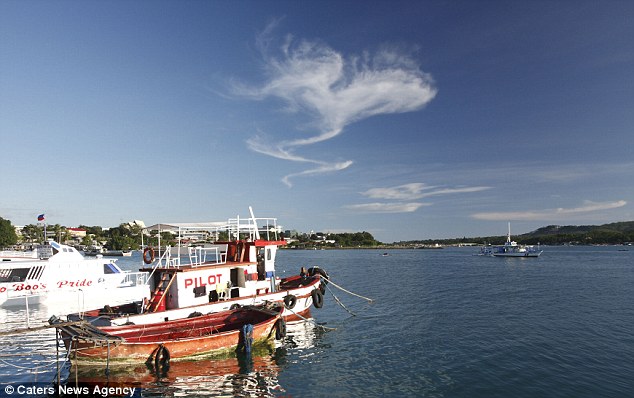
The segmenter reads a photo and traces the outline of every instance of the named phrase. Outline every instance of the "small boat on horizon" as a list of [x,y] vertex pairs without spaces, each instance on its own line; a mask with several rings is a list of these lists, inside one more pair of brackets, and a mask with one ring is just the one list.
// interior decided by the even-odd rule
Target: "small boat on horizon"
[[85,256],[97,256],[99,255],[107,257],[129,257],[132,255],[132,251],[128,250],[109,250],[99,246],[92,245],[87,247],[82,251]]
[[483,256],[504,257],[539,257],[543,251],[539,246],[535,247],[534,245],[521,245],[511,239],[510,222],[508,225],[508,231],[507,240],[504,245],[492,246],[483,246],[477,255]]

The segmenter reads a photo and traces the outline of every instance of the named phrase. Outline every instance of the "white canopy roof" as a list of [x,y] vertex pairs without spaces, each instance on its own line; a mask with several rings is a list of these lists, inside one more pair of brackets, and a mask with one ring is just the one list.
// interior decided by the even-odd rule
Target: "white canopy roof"
[[228,226],[227,222],[203,222],[199,223],[161,223],[152,225],[144,228],[148,230],[173,231],[177,231],[180,229],[217,229]]

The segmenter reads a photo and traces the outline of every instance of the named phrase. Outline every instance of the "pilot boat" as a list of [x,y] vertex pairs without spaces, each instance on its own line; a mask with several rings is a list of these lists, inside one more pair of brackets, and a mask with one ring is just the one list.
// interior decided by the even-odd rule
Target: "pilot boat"
[[[251,217],[238,217],[219,222],[191,223],[164,223],[147,227],[146,231],[160,237],[170,231],[177,246],[162,246],[160,240],[157,247],[146,246],[143,253],[144,266],[139,271],[149,273],[150,297],[141,305],[134,303],[117,307],[111,306],[69,315],[69,320],[87,319],[102,326],[119,326],[127,324],[151,324],[186,318],[193,313],[206,314],[234,309],[247,305],[261,305],[274,302],[283,303],[286,310],[283,315],[286,320],[299,320],[309,315],[311,307],[322,308],[328,274],[317,266],[306,269],[302,266],[299,274],[284,278],[277,277],[275,263],[279,247],[286,244],[275,218],[255,218],[250,207]],[[186,246],[181,243],[193,238],[214,242],[200,246]]]

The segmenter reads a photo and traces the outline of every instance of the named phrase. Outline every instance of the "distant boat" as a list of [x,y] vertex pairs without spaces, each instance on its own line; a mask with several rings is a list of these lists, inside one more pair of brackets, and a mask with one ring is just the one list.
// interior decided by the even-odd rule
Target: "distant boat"
[[445,248],[441,245],[437,243],[436,243],[432,245],[426,245],[418,246],[417,249],[441,249]]
[[480,248],[480,252],[473,255],[480,256],[493,256],[491,246],[483,246]]
[[114,257],[119,256],[130,257],[132,254],[132,252],[130,251],[116,250],[107,250],[102,253],[103,256],[112,256]]
[[102,246],[98,245],[90,245],[85,248],[82,252],[83,252],[84,256],[92,256],[103,255],[103,254],[105,250]]
[[538,246],[536,247],[532,245],[521,245],[516,242],[511,240],[510,223],[508,225],[508,231],[507,240],[504,245],[496,246],[486,246],[481,248],[479,255],[499,257],[538,257],[543,251]]

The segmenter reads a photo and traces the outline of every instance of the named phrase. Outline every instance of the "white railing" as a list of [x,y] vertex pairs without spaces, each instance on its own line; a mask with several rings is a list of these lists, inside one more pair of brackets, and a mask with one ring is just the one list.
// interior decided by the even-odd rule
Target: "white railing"
[[148,272],[125,272],[125,277],[121,284],[126,286],[141,285],[146,284],[149,279]]
[[254,240],[257,238],[268,240],[277,240],[280,232],[277,226],[277,218],[238,218],[229,219],[225,230],[229,233],[230,239],[246,238],[240,235],[248,235],[247,239]]
[[[251,217],[242,217],[230,218],[225,222],[160,224],[156,225],[158,233],[160,247],[161,231],[171,231],[177,238],[179,245],[175,247],[166,246],[163,253],[158,259],[153,267],[150,279],[157,268],[166,268],[186,266],[196,267],[205,264],[226,264],[227,245],[213,245],[209,247],[184,247],[179,244],[187,236],[198,235],[218,241],[221,233],[227,233],[229,241],[242,240],[249,240],[253,241],[257,239],[270,240],[279,240],[281,231],[277,224],[277,218],[255,218],[250,207]],[[181,256],[189,256],[189,264],[181,264]],[[173,248],[176,253],[172,252]]]
[[53,254],[52,247],[44,245],[39,245],[34,250],[24,251],[14,250],[10,250],[0,251],[0,257],[8,258],[23,259],[45,259],[50,258]]
[[188,264],[195,268],[202,265],[225,264],[226,262],[226,255],[228,247],[227,243],[222,245],[216,245],[204,247],[189,247],[189,257],[190,263]]
[[21,251],[11,250],[7,250],[5,251],[0,251],[0,257],[15,258],[33,258],[33,259],[37,258],[36,252],[30,251]]

